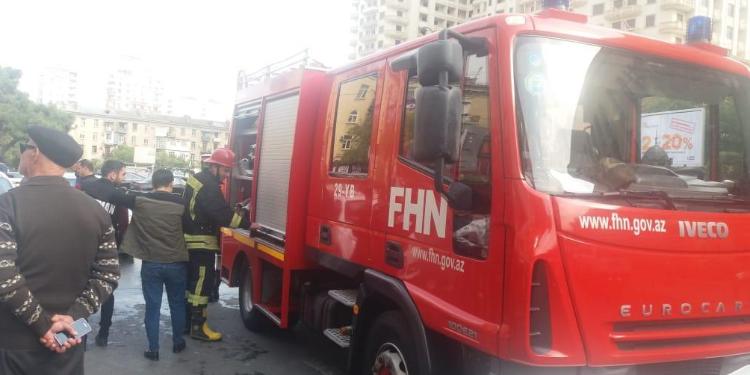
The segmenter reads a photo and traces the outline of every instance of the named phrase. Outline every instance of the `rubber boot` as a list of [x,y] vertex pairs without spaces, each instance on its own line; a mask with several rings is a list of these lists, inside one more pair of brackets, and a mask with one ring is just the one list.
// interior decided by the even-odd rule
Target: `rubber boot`
[[220,341],[222,338],[222,334],[211,330],[207,323],[207,307],[204,305],[197,307],[193,307],[191,317],[191,330],[190,334],[191,338],[199,340],[212,342],[215,341]]
[[108,341],[109,329],[108,325],[107,327],[102,326],[97,334],[95,338],[95,342],[96,346],[103,347],[107,347],[108,345]]

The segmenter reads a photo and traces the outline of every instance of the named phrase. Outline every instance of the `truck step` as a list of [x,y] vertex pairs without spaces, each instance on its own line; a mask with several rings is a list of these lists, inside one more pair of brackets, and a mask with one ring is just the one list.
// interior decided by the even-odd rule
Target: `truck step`
[[324,335],[339,346],[343,348],[347,348],[350,346],[350,342],[351,326],[347,326],[339,328],[330,328],[323,331]]
[[353,307],[355,305],[357,297],[357,289],[347,289],[345,290],[329,290],[328,295],[337,301],[349,307]]

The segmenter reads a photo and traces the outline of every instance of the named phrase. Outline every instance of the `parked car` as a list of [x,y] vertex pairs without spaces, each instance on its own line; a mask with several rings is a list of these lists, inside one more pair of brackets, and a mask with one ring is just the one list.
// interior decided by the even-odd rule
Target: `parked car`
[[6,173],[6,175],[9,179],[11,182],[13,187],[18,187],[23,179],[23,175],[20,174],[20,172],[14,171],[10,171]]
[[5,164],[1,162],[0,163],[0,172],[7,174],[9,170],[8,166]]
[[13,186],[8,176],[1,172],[0,173],[0,194],[4,193],[13,188]]

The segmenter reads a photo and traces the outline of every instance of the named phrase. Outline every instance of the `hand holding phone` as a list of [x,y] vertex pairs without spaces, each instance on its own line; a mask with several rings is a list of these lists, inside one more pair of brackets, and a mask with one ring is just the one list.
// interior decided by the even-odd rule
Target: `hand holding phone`
[[[84,318],[80,318],[72,323],[72,327],[77,334],[76,338],[81,338],[92,331],[92,329],[88,322]],[[55,339],[60,346],[64,345],[70,337],[67,333],[63,331],[55,334]]]

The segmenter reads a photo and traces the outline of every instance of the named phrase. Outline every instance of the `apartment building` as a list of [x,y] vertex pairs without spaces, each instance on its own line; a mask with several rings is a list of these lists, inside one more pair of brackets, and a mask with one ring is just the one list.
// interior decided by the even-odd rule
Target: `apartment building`
[[79,76],[77,71],[71,69],[60,67],[46,67],[38,75],[33,85],[29,90],[30,97],[37,102],[42,104],[53,105],[60,109],[75,110],[79,108]]
[[[688,18],[698,15],[711,17],[713,24],[713,43],[729,50],[731,55],[740,59],[750,61],[750,51],[747,46],[750,36],[748,4],[749,0],[571,0],[571,10],[589,16],[589,23],[632,32],[673,43],[682,43],[685,39]],[[351,45],[354,49],[351,58],[356,58],[419,36],[427,32],[432,32],[461,23],[468,19],[475,19],[502,13],[532,13],[541,9],[542,0],[352,0],[353,39]]]
[[83,158],[105,160],[117,146],[124,145],[142,148],[151,148],[155,152],[163,151],[171,156],[183,158],[194,166],[200,166],[201,154],[211,153],[216,148],[224,147],[228,142],[228,123],[188,118],[130,112],[88,112],[70,111],[76,117],[69,134],[80,143],[84,151]]
[[420,36],[449,27],[454,26],[470,18],[471,0],[352,0],[352,39],[350,44],[353,50],[349,58],[354,59],[365,56],[378,50],[396,45],[404,41],[414,39]]

